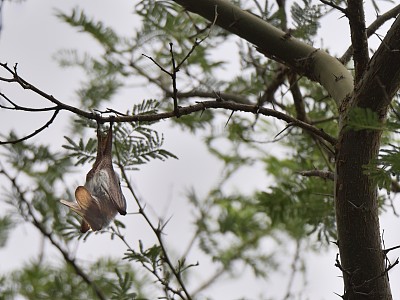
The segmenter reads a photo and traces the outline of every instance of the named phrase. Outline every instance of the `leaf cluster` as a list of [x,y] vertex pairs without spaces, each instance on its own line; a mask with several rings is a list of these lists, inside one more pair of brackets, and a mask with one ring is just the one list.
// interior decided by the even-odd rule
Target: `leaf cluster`
[[[12,216],[21,216],[26,220],[33,221],[29,211],[30,206],[39,213],[40,219],[45,227],[56,231],[65,225],[59,204],[59,200],[61,196],[57,191],[64,183],[65,178],[72,172],[71,164],[71,160],[62,153],[51,151],[49,146],[41,145],[25,142],[21,142],[15,145],[6,145],[3,149],[3,155],[6,164],[3,168],[7,166],[13,171],[7,173],[11,181],[12,185],[7,187],[4,195],[6,200],[18,213]],[[18,137],[11,131],[8,138],[13,139]],[[18,179],[24,178],[25,183],[23,185]]]
[[[77,277],[73,269],[68,264],[52,265],[47,262],[35,260],[27,263],[20,269],[11,273],[6,277],[1,277],[2,288],[0,290],[0,294],[1,298],[7,300],[15,299],[17,296],[29,299],[95,299],[97,297],[92,288],[83,282],[81,278]],[[139,299],[145,297],[146,281],[133,270],[129,264],[124,264],[119,261],[111,259],[102,258],[86,266],[91,272],[93,283],[97,285],[107,299]]]
[[[398,106],[395,102],[387,120],[382,120],[377,113],[368,109],[356,107],[351,109],[348,115],[348,128],[354,130],[371,130],[382,131],[382,147],[376,159],[374,159],[364,166],[364,173],[370,176],[371,179],[374,180],[380,189],[385,189],[388,195],[393,190],[393,186],[400,181],[400,149],[398,142],[395,138],[400,129],[399,123],[400,119],[400,115],[398,113]],[[394,189],[395,193],[398,190]]]
[[[231,112],[212,112],[208,110],[198,114],[174,119],[184,130],[201,135],[210,153],[223,163],[220,180],[203,199],[193,192],[187,196],[194,209],[195,238],[201,250],[226,273],[234,274],[237,266],[249,266],[256,276],[266,278],[270,271],[277,269],[276,250],[287,241],[315,240],[325,243],[336,236],[332,195],[333,187],[332,182],[319,178],[303,178],[298,173],[305,170],[332,171],[333,150],[324,142],[297,128],[268,119]],[[169,43],[173,43],[174,58],[178,64],[191,53],[177,74],[178,90],[198,98],[215,98],[221,101],[238,101],[266,106],[295,117],[299,114],[298,107],[303,106],[308,122],[336,137],[338,130],[334,107],[324,90],[316,84],[299,77],[296,83],[301,95],[300,104],[294,102],[286,67],[262,55],[249,44],[235,41],[231,35],[170,1],[141,0],[135,7],[135,11],[142,19],[142,26],[130,37],[123,37],[104,23],[88,16],[83,10],[76,8],[69,13],[57,12],[59,18],[71,26],[89,35],[102,49],[102,54],[82,53],[70,49],[61,51],[55,57],[63,67],[78,66],[87,76],[76,94],[81,106],[99,111],[106,102],[113,100],[122,89],[140,86],[144,83],[156,88],[161,95],[159,100],[128,99],[132,108],[126,115],[150,114],[171,109],[171,78],[163,71],[172,69]],[[67,136],[64,147],[69,153],[53,153],[45,146],[23,143],[6,148],[7,163],[15,172],[29,178],[29,184],[20,189],[13,185],[8,194],[8,200],[27,221],[34,222],[30,208],[39,222],[66,244],[76,237],[78,219],[59,208],[57,186],[65,190],[64,177],[72,171],[72,164],[81,165],[95,160],[97,142],[92,131],[90,138]],[[35,261],[10,277],[1,277],[0,281],[5,287],[3,295],[20,295],[30,298],[46,299],[50,297],[82,299],[94,298],[93,291],[75,277],[71,268],[65,265],[58,267]],[[177,157],[163,148],[164,137],[155,130],[152,123],[125,123],[115,125],[114,157],[122,168],[134,170],[154,159],[163,160]],[[287,19],[293,20],[291,34],[306,41],[311,41],[317,33],[320,18],[327,12],[322,5],[306,0],[291,3],[289,16],[286,20],[285,11],[267,2],[244,0],[234,2],[285,30]],[[130,266],[112,261],[101,261],[85,266],[108,299],[135,299],[142,295],[141,282]],[[162,285],[176,296],[170,284],[171,274],[165,263],[166,259],[160,245],[155,245],[145,248],[140,242],[138,251],[129,247],[124,256],[124,261],[138,263],[155,275]],[[391,179],[400,177],[399,150],[397,145],[383,150],[373,167],[366,165],[366,171],[388,190]],[[266,182],[265,188],[245,194],[239,188],[234,190],[226,188],[245,167],[254,167],[257,163],[264,171],[264,175],[274,183]],[[376,116],[365,110],[354,109],[349,114],[348,128],[355,130],[382,130],[382,125]],[[230,65],[216,55],[222,43],[229,43],[231,49],[239,54],[235,59],[242,68],[237,72],[226,72]],[[7,232],[14,220],[0,219],[0,244],[7,239],[2,234]],[[83,128],[97,128],[94,122],[80,120],[72,131],[81,133]],[[121,236],[118,230],[126,226],[116,220],[111,229],[111,239]],[[182,258],[175,267],[179,275],[189,267]],[[280,142],[279,152],[286,152],[285,158],[278,155],[270,145],[271,141]],[[179,105],[191,103],[193,97],[179,97]],[[208,37],[192,51],[196,41]],[[77,238],[83,240],[90,238],[90,233]],[[7,140],[16,139],[15,133],[11,133]],[[121,113],[107,108],[106,113]],[[219,97],[219,91],[224,92],[225,98]],[[390,120],[385,126],[397,123]]]
[[[114,157],[119,157],[119,164],[123,165],[126,169],[137,169],[139,165],[144,164],[154,159],[162,161],[169,158],[177,158],[174,154],[162,148],[164,141],[163,136],[149,126],[138,123],[124,123],[114,125]],[[77,160],[75,165],[79,165],[91,162],[95,160],[97,151],[97,137],[93,138],[90,138],[85,142],[82,137],[77,143],[65,135],[65,138],[68,144],[62,146],[70,152],[70,157],[75,157]]]

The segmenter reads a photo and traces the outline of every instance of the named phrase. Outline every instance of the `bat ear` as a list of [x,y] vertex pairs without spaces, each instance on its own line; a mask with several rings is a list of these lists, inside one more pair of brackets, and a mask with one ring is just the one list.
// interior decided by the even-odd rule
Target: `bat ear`
[[78,186],[75,192],[75,197],[78,203],[82,210],[86,211],[91,205],[92,202],[95,201],[88,190],[83,186]]

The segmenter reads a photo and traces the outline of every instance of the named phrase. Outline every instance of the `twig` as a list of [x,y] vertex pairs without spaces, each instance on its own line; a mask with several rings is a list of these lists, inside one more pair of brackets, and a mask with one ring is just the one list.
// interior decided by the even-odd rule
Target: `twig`
[[182,60],[177,66],[177,70],[178,68],[179,70],[182,65],[190,56],[194,51],[202,42],[208,38],[211,33],[212,30],[216,23],[218,16],[217,8],[218,9],[217,4],[215,7],[214,18],[212,22],[208,27],[208,33],[202,39],[198,40],[196,39],[192,47],[186,55]]
[[172,72],[168,71],[164,68],[152,58],[146,55],[142,54],[144,56],[148,58],[159,67],[162,71],[170,76],[172,80],[172,84],[173,90],[172,94],[174,110],[175,117],[180,117],[178,106],[178,96],[177,81],[176,83],[177,76],[176,76],[179,71],[181,67],[188,59],[198,46],[207,38],[208,38],[214,25],[215,25],[218,15],[217,10],[217,6],[215,6],[215,14],[214,19],[212,23],[209,28],[209,30],[206,36],[200,40],[196,39],[191,48],[186,55],[181,61],[181,62],[177,64],[174,56],[173,47],[173,43],[171,42],[169,43],[170,49],[171,58]]
[[[184,107],[177,107],[179,117],[180,116],[187,115],[207,109],[215,109],[219,108],[234,111],[240,111],[274,117],[290,124],[304,129],[322,138],[334,146],[336,143],[336,139],[322,130],[314,126],[299,120],[284,113],[256,105],[237,103],[230,101],[219,101],[204,101]],[[0,81],[15,82],[25,89],[28,89],[57,105],[58,110],[66,110],[85,118],[95,120],[102,123],[114,121],[115,122],[150,122],[176,117],[176,112],[167,112],[155,114],[143,115],[117,116],[108,116],[104,117],[93,112],[88,112],[66,104],[57,99],[53,96],[46,93],[23,79],[5,64],[0,63],[0,67],[4,68],[14,76],[10,79],[0,77]]]
[[332,2],[332,1],[321,0],[319,1],[341,12],[345,15],[347,14],[347,10],[346,9],[339,6]]
[[172,72],[171,76],[173,89],[173,94],[172,99],[173,97],[174,112],[177,117],[181,116],[179,114],[178,105],[177,92],[178,92],[176,80],[177,76],[176,75],[178,71],[179,73],[179,67],[176,67],[176,64],[174,56],[173,48],[173,44],[172,42],[168,45],[170,45],[171,61],[172,67]]
[[385,255],[389,252],[393,250],[399,249],[400,247],[400,245],[399,245],[397,246],[396,246],[389,248],[383,250],[383,251]]
[[388,272],[398,264],[399,264],[399,258],[397,258],[395,262],[393,264],[389,264],[389,266],[385,268],[386,269],[379,274],[367,280],[366,280],[359,285],[355,286],[355,290],[362,287],[363,286],[386,275]]
[[340,262],[339,258],[339,254],[336,254],[335,265],[338,269],[349,276],[351,276],[351,273],[343,268]]
[[296,248],[293,259],[291,265],[291,272],[290,276],[286,290],[286,294],[284,298],[282,299],[286,300],[291,298],[291,292],[293,285],[295,276],[298,270],[297,266],[296,265],[300,258],[301,242],[301,241],[299,238],[296,242]]
[[30,134],[19,139],[10,141],[0,141],[0,145],[11,144],[16,144],[23,141],[28,139],[38,134],[46,128],[49,127],[50,124],[52,124],[59,112],[59,111],[60,110],[56,109],[49,121],[41,127]]
[[43,112],[55,110],[59,107],[56,106],[40,108],[33,108],[22,106],[21,106],[17,104],[6,96],[5,94],[1,93],[0,94],[1,98],[2,97],[8,102],[12,105],[12,107],[4,106],[5,105],[0,105],[0,109],[1,108],[9,110],[15,110],[33,112]]
[[[144,268],[154,275],[157,279],[163,286],[166,291],[170,291],[174,294],[179,295],[183,300],[184,298],[180,291],[176,289],[172,288],[166,280],[160,276],[156,269],[152,269],[145,261],[141,260],[140,261],[140,262]],[[112,231],[112,234],[115,234],[125,245],[128,249],[134,253],[134,250],[126,240],[123,234],[120,232],[118,226],[117,228],[111,227]]]
[[310,170],[308,171],[302,171],[296,172],[299,174],[306,177],[320,177],[324,179],[334,180],[334,173],[329,171],[317,170]]
[[[366,32],[367,36],[368,37],[369,37],[373,34],[387,21],[392,18],[396,18],[396,17],[400,12],[400,4],[399,4],[385,13],[379,16],[375,21],[371,23]],[[352,56],[354,51],[353,46],[349,46],[349,47],[339,60],[344,64],[347,64],[350,60]]]
[[[144,218],[156,236],[162,251],[163,256],[165,261],[182,289],[186,297],[186,299],[190,300],[192,299],[181,276],[181,273],[176,269],[168,255],[166,248],[162,239],[162,226],[158,225],[156,228],[153,224],[145,212],[145,209],[135,192],[130,182],[123,166],[119,165],[120,171],[121,169],[122,176],[127,185],[127,187],[133,196],[139,208],[139,212]],[[180,291],[170,288],[168,284],[164,282],[164,280],[155,274],[160,282],[170,290],[178,295],[183,299],[185,298]],[[119,155],[117,151],[117,156],[119,161]]]
[[[246,104],[250,104],[252,103],[249,99],[238,94],[233,93],[229,93],[217,91],[211,91],[191,90],[193,91],[185,92],[178,92],[177,96],[181,99],[194,98],[194,97],[199,98],[215,98],[215,97],[223,99],[225,101],[232,101],[238,103]],[[172,92],[168,90],[166,92],[165,90],[166,96],[172,96]]]

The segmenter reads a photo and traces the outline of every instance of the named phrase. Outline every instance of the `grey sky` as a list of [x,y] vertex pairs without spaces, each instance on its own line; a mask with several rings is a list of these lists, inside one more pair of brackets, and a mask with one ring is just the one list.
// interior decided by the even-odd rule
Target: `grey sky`
[[[17,4],[7,2],[3,5],[2,30],[0,38],[0,60],[11,65],[18,62],[20,75],[47,92],[68,103],[74,104],[74,92],[84,78],[82,72],[76,69],[60,69],[52,57],[58,49],[75,48],[90,52],[99,51],[97,45],[86,36],[77,32],[66,24],[60,22],[55,16],[55,9],[67,12],[78,6],[86,10],[88,14],[104,21],[122,34],[131,35],[135,26],[140,20],[135,16],[132,1],[78,0],[62,1],[40,0],[30,0]],[[165,134],[165,148],[178,156],[180,160],[170,160],[166,162],[153,162],[141,168],[141,171],[132,173],[132,180],[139,194],[159,216],[167,218],[173,216],[167,228],[166,242],[178,251],[182,250],[178,245],[187,243],[191,237],[190,209],[185,202],[185,192],[193,185],[202,196],[218,179],[221,164],[208,154],[199,137],[194,137],[183,133],[176,128],[168,128],[168,120],[157,125]],[[342,292],[342,284],[339,270],[333,266],[337,249],[332,244],[332,250],[318,257],[313,254],[308,257],[309,271],[303,299],[338,299],[332,292]],[[279,273],[266,283],[255,279],[250,276],[243,280],[235,281],[224,280],[211,288],[209,294],[216,299],[233,299],[246,294],[255,298],[261,292],[281,297],[287,283],[287,274]],[[42,242],[35,229],[24,223],[15,230],[5,249],[0,249],[1,272],[17,267],[40,251]],[[332,53],[341,55],[348,46],[350,42],[346,19],[335,13],[328,16],[322,26],[321,35],[324,39],[324,47],[332,48]],[[116,240],[112,241],[106,236],[93,236],[88,242],[76,244],[74,250],[82,260],[93,261],[95,256],[112,254],[118,258],[125,251],[125,247]],[[30,114],[16,114],[0,110],[0,125],[2,133],[15,128],[19,134],[29,133],[46,122],[47,117]],[[51,144],[53,149],[60,149],[64,141],[63,136],[71,114],[63,113],[50,128],[37,137],[38,141]],[[139,239],[149,246],[155,241],[153,235],[145,225],[141,217],[136,215],[130,215],[123,219],[131,230],[126,237],[136,246]],[[43,105],[44,101],[30,93],[13,86],[1,83],[0,90],[22,104]],[[256,187],[260,189],[265,188],[267,180],[261,169],[247,168],[237,179],[236,187],[253,175],[251,184],[245,184],[248,191]],[[399,242],[396,228],[400,228],[400,220],[392,217],[390,213],[382,221],[382,229],[385,229],[385,240],[387,247],[396,246]],[[199,283],[209,272],[209,263],[200,253],[194,253],[189,257],[194,262],[199,261],[201,266],[193,271],[198,273]],[[394,299],[400,299],[400,269],[396,268],[390,272]],[[135,91],[137,99],[157,97],[155,90],[145,86]],[[130,96],[128,91],[118,96],[114,103],[117,109],[124,110],[124,100]],[[90,166],[86,169],[77,170],[76,177],[70,182],[83,182],[86,173]],[[52,261],[56,262],[59,256],[48,246],[46,252]],[[128,212],[134,212],[136,208],[132,199],[128,199]],[[374,19],[373,11],[368,16],[368,24]],[[298,290],[304,283],[297,279],[296,284]],[[397,257],[395,252],[389,257],[393,260]],[[1,202],[0,209],[6,208]],[[375,43],[380,40],[372,38]],[[233,62],[232,67],[238,66]],[[289,249],[293,252],[294,246]]]

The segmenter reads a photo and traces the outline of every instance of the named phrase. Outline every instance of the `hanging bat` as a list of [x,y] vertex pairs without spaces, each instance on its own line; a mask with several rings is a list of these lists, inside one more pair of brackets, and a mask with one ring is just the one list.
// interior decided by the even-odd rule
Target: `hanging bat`
[[68,207],[83,218],[80,231],[84,233],[91,229],[95,231],[101,230],[111,222],[118,212],[122,215],[126,215],[126,201],[121,189],[119,177],[113,168],[112,159],[112,123],[110,123],[110,127],[106,136],[102,135],[98,122],[97,134],[98,144],[96,160],[92,168],[88,173],[86,177],[86,182],[84,186],[78,186],[75,192],[75,197],[78,202],[72,202],[64,200],[59,201]]

